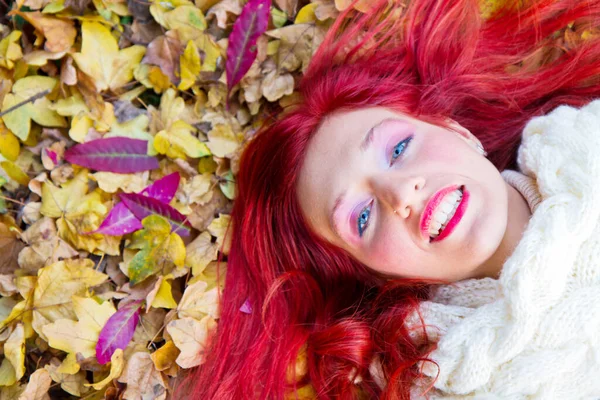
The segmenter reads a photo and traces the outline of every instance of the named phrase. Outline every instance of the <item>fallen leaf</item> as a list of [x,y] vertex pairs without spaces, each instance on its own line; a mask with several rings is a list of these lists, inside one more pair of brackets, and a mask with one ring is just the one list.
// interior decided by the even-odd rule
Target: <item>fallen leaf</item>
[[177,347],[181,352],[175,362],[182,368],[191,368],[199,365],[203,363],[205,359],[204,350],[208,336],[216,328],[217,324],[209,315],[199,321],[192,318],[185,318],[172,321],[168,324],[166,329]]
[[185,259],[185,246],[179,236],[175,232],[171,233],[171,226],[167,220],[157,215],[150,215],[142,220],[144,229],[134,233],[130,247],[140,249],[129,264],[129,271],[130,284],[134,285],[144,280],[148,277],[160,271],[164,274],[168,273],[175,267],[183,267]]
[[259,36],[266,31],[268,24],[270,8],[270,0],[250,0],[244,7],[241,14],[234,24],[233,29],[229,37],[229,42],[227,50],[227,60],[226,64],[227,82],[227,99],[233,87],[239,82],[250,67],[256,56],[256,42]]
[[122,375],[118,379],[118,381],[127,384],[127,388],[123,394],[123,399],[145,399],[162,400],[166,399],[168,384],[162,373],[157,370],[152,360],[151,355],[147,352],[135,352],[128,360]]
[[96,355],[96,347],[101,332],[103,328],[116,311],[110,300],[100,304],[92,298],[73,295],[72,300],[73,308],[77,321],[70,319],[58,319],[42,328],[44,335],[48,338],[48,342],[52,347],[75,355],[79,353],[85,357],[90,357]]
[[43,14],[40,12],[22,12],[15,10],[11,13],[18,15],[26,20],[31,24],[46,38],[45,49],[50,52],[59,52],[68,51],[74,43],[77,33],[73,21]]
[[47,393],[49,389],[52,382],[49,372],[45,369],[41,368],[32,373],[29,379],[26,387],[24,392],[19,396],[18,400],[51,400]]
[[105,378],[98,382],[91,384],[83,384],[87,387],[92,387],[96,390],[100,390],[107,386],[113,379],[118,378],[121,374],[123,370],[124,366],[124,355],[122,349],[117,349],[113,355],[112,355],[110,363],[111,363],[110,370],[109,374]]
[[33,310],[33,326],[36,331],[43,339],[47,340],[43,328],[48,325],[61,319],[76,320],[77,315],[72,306],[72,296],[79,296],[84,295],[87,289],[105,282],[108,276],[93,269],[94,263],[88,259],[70,260],[61,261],[40,269],[32,298]]
[[70,148],[64,154],[65,160],[75,164],[99,171],[104,171],[120,173],[131,173],[145,171],[158,168],[158,161],[155,157],[147,155],[147,141],[122,137],[113,137],[111,138],[93,140]]
[[[137,64],[139,64],[144,55],[145,51],[145,47],[136,45],[120,50],[116,40],[111,34],[109,30],[99,23],[93,22],[83,22],[82,27],[82,48],[80,53],[73,54],[74,59],[80,69],[92,78],[97,90],[102,91],[109,89],[114,91],[128,83],[133,77],[133,70]],[[101,57],[97,57],[100,53]]]
[[113,354],[119,349],[124,350],[131,340],[139,320],[139,316],[141,304],[141,300],[129,303],[122,307],[107,320],[100,333],[95,349],[96,358],[100,364],[104,364],[110,361]]
[[[66,127],[66,122],[64,118],[51,109],[51,102],[45,96],[55,88],[58,82],[55,78],[40,76],[31,76],[17,80],[12,88],[12,93],[7,94],[4,98],[2,105],[2,112],[6,112],[12,108],[17,106],[19,107],[5,114],[2,118],[6,127],[22,141],[26,141],[30,133],[32,120],[43,126],[56,127]],[[23,102],[32,99],[36,99],[25,104],[19,105]]]
[[165,344],[156,351],[150,355],[154,365],[157,371],[163,371],[170,368],[173,364],[180,353],[180,350],[177,348],[172,340],[168,340]]
[[168,31],[165,35],[157,37],[149,44],[145,55],[141,63],[152,64],[160,67],[161,71],[167,75],[173,84],[178,85],[180,81],[179,72],[179,61],[180,57],[183,52],[183,49],[176,31]]

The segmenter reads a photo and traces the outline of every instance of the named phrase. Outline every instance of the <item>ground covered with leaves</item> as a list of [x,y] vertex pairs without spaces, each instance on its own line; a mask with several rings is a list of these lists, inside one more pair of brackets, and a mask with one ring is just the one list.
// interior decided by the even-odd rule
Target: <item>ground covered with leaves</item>
[[[294,87],[329,26],[348,2],[330,0],[304,1],[182,0],[23,0],[11,2],[0,0],[0,343],[3,355],[0,367],[0,399],[85,398],[164,399],[181,370],[199,365],[207,332],[218,324],[217,290],[222,292],[228,243],[224,240],[232,203],[240,150],[268,115],[295,101]],[[217,281],[216,266],[221,254],[221,276]],[[247,303],[240,312],[253,312]]]
[[[195,0],[0,0],[0,355],[0,399],[165,399],[180,371],[200,365],[207,333],[219,323],[217,296],[223,287],[229,243],[226,238],[240,152],[264,120],[297,100],[295,86],[332,22],[351,1],[345,0]],[[572,27],[557,37],[565,48],[593,33]],[[553,49],[535,55],[520,67],[534,68],[562,51]],[[239,312],[252,313],[252,304],[244,304]],[[369,2],[364,0],[355,7],[363,12]]]

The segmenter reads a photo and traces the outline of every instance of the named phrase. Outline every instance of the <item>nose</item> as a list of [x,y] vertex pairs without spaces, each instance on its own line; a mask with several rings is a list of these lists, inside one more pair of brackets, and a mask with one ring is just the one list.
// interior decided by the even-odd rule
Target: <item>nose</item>
[[395,210],[402,218],[407,218],[411,212],[418,212],[423,195],[420,191],[424,187],[425,179],[418,175],[409,177],[405,176],[401,177],[389,170],[384,173],[378,174],[370,178],[370,183],[371,189],[376,197],[393,213]]

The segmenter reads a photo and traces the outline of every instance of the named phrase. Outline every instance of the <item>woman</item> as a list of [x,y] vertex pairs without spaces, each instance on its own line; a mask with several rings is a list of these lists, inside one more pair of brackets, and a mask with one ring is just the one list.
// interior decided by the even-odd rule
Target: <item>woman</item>
[[[416,398],[420,396],[472,398],[578,398],[600,394],[595,382],[581,380],[600,369],[589,343],[594,326],[566,323],[574,306],[564,297],[596,295],[593,262],[598,256],[595,245],[585,249],[600,211],[589,205],[600,202],[598,173],[600,106],[591,100],[600,96],[600,41],[593,37],[549,54],[556,32],[570,25],[575,33],[600,24],[600,0],[539,0],[526,4],[513,1],[483,20],[476,0],[413,0],[407,5],[399,1],[378,1],[366,15],[346,9],[331,29],[299,85],[303,100],[263,129],[248,145],[242,157],[233,214],[232,242],[218,328],[206,350],[206,361],[186,381],[193,386],[178,391],[174,398],[232,399],[253,398],[281,399],[310,382],[318,398]],[[549,339],[554,331],[565,335],[567,342]],[[580,374],[567,375],[557,359]],[[595,313],[579,313],[595,323]]]

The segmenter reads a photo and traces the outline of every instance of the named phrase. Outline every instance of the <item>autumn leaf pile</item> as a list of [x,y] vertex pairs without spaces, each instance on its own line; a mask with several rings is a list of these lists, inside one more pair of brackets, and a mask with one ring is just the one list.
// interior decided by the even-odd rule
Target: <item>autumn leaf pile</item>
[[[229,245],[227,236],[240,151],[267,116],[296,101],[295,86],[332,22],[351,1],[345,0],[195,0],[0,0],[0,355],[0,399],[32,400],[53,398],[114,399],[165,399],[180,372],[203,363],[201,354],[208,332],[217,326],[219,317],[217,297],[223,286]],[[535,67],[553,55],[544,51],[516,68]],[[563,35],[567,42],[582,40],[594,33],[571,30]],[[252,313],[252,304],[245,303],[239,312]],[[355,6],[362,13],[370,1],[364,0]],[[216,277],[218,259],[222,275]]]

